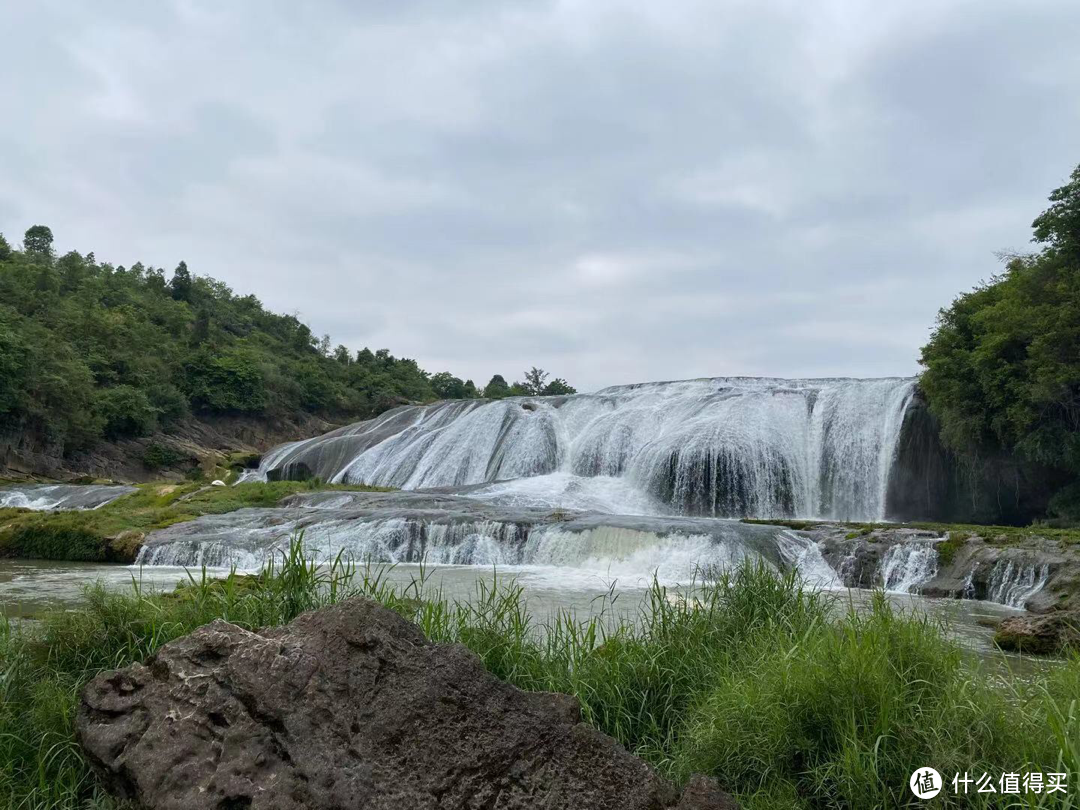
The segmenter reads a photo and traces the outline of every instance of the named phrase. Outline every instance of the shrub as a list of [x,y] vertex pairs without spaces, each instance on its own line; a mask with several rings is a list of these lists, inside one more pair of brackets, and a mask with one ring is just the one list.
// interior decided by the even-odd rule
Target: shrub
[[148,446],[143,455],[142,461],[145,467],[152,470],[172,467],[190,459],[185,454],[170,446],[153,443]]
[[95,395],[95,407],[104,420],[105,435],[112,439],[124,436],[143,436],[153,431],[157,424],[157,410],[152,406],[146,393],[129,385],[121,385],[98,390]]

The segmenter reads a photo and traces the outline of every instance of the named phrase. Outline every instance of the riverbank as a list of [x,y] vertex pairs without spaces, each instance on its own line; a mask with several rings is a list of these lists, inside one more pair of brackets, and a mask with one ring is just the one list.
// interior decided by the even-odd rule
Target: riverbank
[[[341,564],[327,569],[306,565],[296,543],[289,558],[261,576],[197,581],[171,594],[90,592],[84,608],[51,614],[31,626],[5,626],[0,641],[0,795],[11,807],[116,808],[102,793],[73,740],[73,712],[79,687],[97,672],[145,659],[164,643],[218,617],[250,629],[283,624],[301,612],[354,595],[369,595],[418,624],[430,639],[466,643],[495,675],[524,689],[565,692],[580,698],[585,719],[680,782],[697,770],[714,775],[750,809],[893,806],[907,801],[907,778],[915,768],[930,764],[941,772],[1067,771],[1070,786],[1080,785],[1080,723],[1074,697],[1080,693],[1080,659],[1071,659],[1039,675],[1006,680],[948,640],[938,622],[900,613],[878,598],[866,613],[835,612],[828,595],[806,589],[793,574],[782,576],[747,565],[681,599],[657,586],[647,600],[638,621],[607,624],[598,615],[575,619],[565,612],[543,621],[532,614],[519,589],[488,582],[468,601],[447,601],[422,579],[399,585]],[[942,806],[980,806],[974,797],[946,797]],[[1029,806],[1067,806],[1051,796],[1039,796]]]
[[386,491],[376,488],[348,485],[328,485],[313,481],[302,482],[282,481],[269,483],[248,482],[226,487],[194,483],[177,484],[161,483],[140,485],[134,493],[122,496],[96,509],[41,512],[18,508],[0,509],[0,556],[54,560],[132,563],[147,533],[206,515],[224,514],[248,507],[275,507],[284,497],[314,490],[345,491]]

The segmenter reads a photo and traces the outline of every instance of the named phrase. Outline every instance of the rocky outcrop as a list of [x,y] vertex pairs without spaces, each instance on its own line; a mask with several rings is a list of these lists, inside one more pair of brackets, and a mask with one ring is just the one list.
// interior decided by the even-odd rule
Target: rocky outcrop
[[718,810],[737,806],[709,780],[696,777],[681,794],[643,761],[629,754],[614,740],[580,722],[577,700],[564,695],[524,692],[494,678],[466,647],[429,643],[417,627],[372,601],[358,598],[303,615],[287,626],[256,634],[219,620],[163,647],[147,663],[99,675],[83,690],[76,733],[91,763],[115,793],[150,808],[350,808],[408,810],[467,808],[523,809]]
[[946,529],[830,524],[818,524],[799,531],[818,546],[844,586],[862,588],[884,587],[929,596],[986,600],[1041,613],[1080,607],[1080,543],[1038,534],[1037,530],[1023,531],[970,526]]
[[0,435],[0,478],[19,480],[75,480],[87,478],[132,482],[183,478],[186,471],[202,466],[228,463],[231,457],[246,455],[253,458],[263,451],[280,443],[308,437],[330,429],[335,426],[313,415],[298,415],[288,419],[223,416],[190,419],[173,427],[169,431],[145,437],[101,443],[89,450],[64,455],[61,447],[45,444],[26,434]]
[[961,459],[947,448],[941,437],[939,422],[932,413],[921,390],[917,388],[905,413],[893,463],[889,474],[886,498],[886,514],[895,521],[929,520],[962,523],[981,523],[1025,526],[1046,516],[1051,495],[1071,479],[1064,473],[1029,462],[1016,455],[1003,452],[982,454],[980,460]]
[[994,639],[998,646],[1006,650],[1039,654],[1055,654],[1064,652],[1070,649],[1080,649],[1080,611],[1059,611],[1050,614],[1033,616],[1028,615],[1009,617],[1003,620],[996,629]]

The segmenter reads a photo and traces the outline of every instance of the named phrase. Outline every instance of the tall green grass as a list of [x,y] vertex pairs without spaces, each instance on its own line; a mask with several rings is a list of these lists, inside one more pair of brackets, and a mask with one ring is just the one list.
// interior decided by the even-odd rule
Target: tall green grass
[[[0,628],[0,806],[19,808],[116,808],[100,791],[73,740],[73,720],[79,687],[97,672],[145,659],[164,643],[218,617],[252,629],[288,622],[299,613],[356,595],[372,597],[417,623],[435,641],[463,643],[476,652],[490,672],[524,689],[564,691],[580,698],[584,718],[677,780],[699,771],[715,775],[750,808],[858,808],[919,806],[906,787],[911,771],[928,764],[945,774],[1034,770],[1068,772],[1073,795],[1017,797],[1016,807],[1075,807],[1080,775],[1080,661],[1073,659],[1034,679],[1003,678],[954,646],[932,620],[898,613],[881,597],[863,611],[839,611],[830,597],[805,589],[795,577],[748,566],[678,594],[654,585],[637,616],[621,616],[613,593],[585,618],[565,612],[539,618],[530,613],[524,594],[511,580],[481,579],[472,600],[448,601],[422,574],[407,585],[392,584],[382,569],[358,568],[342,558],[323,568],[307,561],[299,541],[260,576],[233,575],[218,581],[197,573],[173,593],[154,595],[136,586],[121,595],[91,587],[84,608],[48,616],[37,626]],[[957,797],[948,789],[932,801],[939,807],[1001,806],[976,795]]]

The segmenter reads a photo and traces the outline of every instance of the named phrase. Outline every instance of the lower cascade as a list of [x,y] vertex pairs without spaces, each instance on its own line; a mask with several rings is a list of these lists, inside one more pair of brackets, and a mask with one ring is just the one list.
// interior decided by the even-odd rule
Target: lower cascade
[[901,593],[916,593],[919,587],[934,577],[937,573],[938,561],[937,551],[930,542],[916,542],[898,543],[889,548],[882,560],[881,569],[881,583],[886,591]]
[[991,601],[1017,608],[1023,608],[1027,601],[1044,587],[1049,577],[1049,566],[1045,563],[1040,565],[1034,561],[1018,562],[1011,559],[1001,559],[995,565],[991,573],[987,598]]
[[108,485],[33,484],[0,488],[0,508],[19,508],[44,511],[96,509],[124,495],[134,492],[135,488],[130,486]]
[[655,576],[663,582],[687,582],[692,578],[730,569],[745,561],[758,561],[776,568],[806,567],[808,578],[822,577],[820,556],[808,541],[791,540],[780,527],[752,525],[728,520],[672,517],[613,516],[485,505],[461,497],[433,498],[420,493],[319,493],[295,498],[291,507],[248,509],[221,515],[210,515],[153,532],[141,550],[137,565],[232,567],[256,571],[278,555],[302,532],[305,552],[319,562],[330,562],[340,555],[361,563],[416,563],[497,567],[545,567],[630,583],[645,583]]

